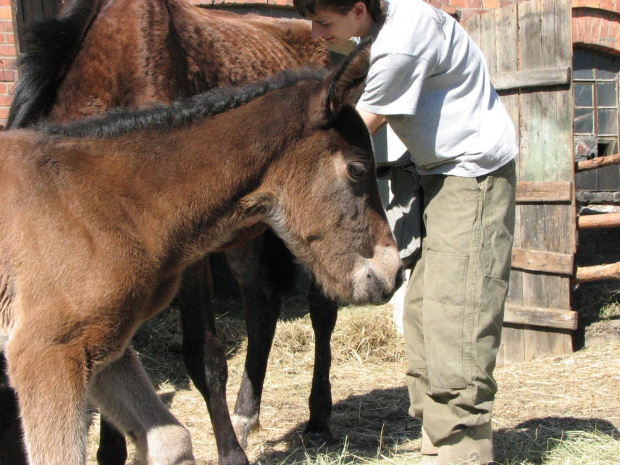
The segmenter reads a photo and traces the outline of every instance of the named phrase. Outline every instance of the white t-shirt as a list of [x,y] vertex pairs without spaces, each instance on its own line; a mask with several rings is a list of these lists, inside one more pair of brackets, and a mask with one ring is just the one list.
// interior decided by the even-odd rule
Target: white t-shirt
[[516,156],[518,151],[514,127],[491,83],[482,53],[466,32],[452,17],[420,0],[389,0],[387,15],[383,23],[376,23],[370,33],[374,39],[371,51],[371,64],[364,92],[358,103],[358,107],[375,114],[384,115],[392,128],[408,149],[420,174],[442,174],[469,177],[480,176],[499,168]]

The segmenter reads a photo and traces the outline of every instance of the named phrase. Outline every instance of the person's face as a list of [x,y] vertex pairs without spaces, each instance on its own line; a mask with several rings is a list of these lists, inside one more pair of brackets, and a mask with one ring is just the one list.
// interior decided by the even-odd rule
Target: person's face
[[370,16],[367,12],[364,2],[357,2],[347,14],[343,15],[332,10],[328,9],[317,10],[316,15],[311,15],[307,18],[312,21],[312,38],[316,38],[320,37],[325,39],[329,45],[335,46],[339,45],[353,37],[362,37],[368,33],[372,20]]

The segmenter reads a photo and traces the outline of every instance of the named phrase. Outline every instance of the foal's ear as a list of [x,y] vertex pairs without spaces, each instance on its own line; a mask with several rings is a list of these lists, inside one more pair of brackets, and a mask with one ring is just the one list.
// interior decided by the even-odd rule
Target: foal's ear
[[360,87],[365,81],[370,65],[370,51],[372,42],[372,38],[366,38],[350,53],[340,66],[329,74],[325,81],[322,94],[323,98],[323,104],[317,116],[317,124],[322,125],[329,124],[338,113],[344,104],[351,103]]

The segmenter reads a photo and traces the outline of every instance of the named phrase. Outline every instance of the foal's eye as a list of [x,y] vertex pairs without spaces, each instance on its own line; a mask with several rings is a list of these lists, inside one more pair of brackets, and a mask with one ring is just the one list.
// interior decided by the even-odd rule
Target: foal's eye
[[366,168],[364,164],[355,162],[351,162],[347,164],[347,169],[350,176],[355,179],[358,180],[364,177],[366,173]]

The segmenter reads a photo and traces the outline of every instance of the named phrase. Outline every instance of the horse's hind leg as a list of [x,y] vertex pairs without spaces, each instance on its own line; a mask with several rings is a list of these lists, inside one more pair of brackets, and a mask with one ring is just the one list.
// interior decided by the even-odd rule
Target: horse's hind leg
[[233,429],[226,399],[227,365],[224,349],[216,334],[215,321],[208,288],[206,281],[208,261],[202,260],[186,270],[181,288],[178,295],[183,335],[183,354],[185,365],[194,384],[205,399],[212,423],[218,451],[218,460],[221,465],[236,465],[248,463],[247,458],[237,439]]
[[3,353],[0,353],[0,464],[7,465],[27,465],[27,461],[22,438],[22,432],[18,409],[16,394],[9,384],[7,373],[6,360]]
[[30,329],[37,330],[24,323],[15,333],[10,341],[6,352],[11,383],[17,391],[28,458],[31,465],[80,465],[85,463],[85,451],[86,429],[85,418],[87,362],[85,354],[81,347],[58,343],[47,343],[41,339],[40,334],[26,334]]
[[242,247],[226,251],[226,256],[229,266],[239,285],[244,307],[244,315],[248,338],[248,344],[243,376],[234,410],[233,424],[240,442],[247,447],[247,438],[250,433],[260,427],[259,418],[261,400],[268,359],[280,310],[280,299],[262,263],[264,237],[261,236],[245,243]]
[[143,463],[155,465],[189,465],[194,463],[189,432],[176,419],[159,398],[133,350],[128,347],[120,358],[108,364],[95,374],[89,385],[88,393],[91,400],[98,405],[103,415],[114,423],[116,427],[131,437],[135,442],[138,453]]
[[312,281],[308,297],[312,324],[315,335],[315,356],[312,386],[309,402],[310,418],[305,430],[306,434],[317,435],[323,440],[332,441],[333,437],[330,426],[330,422],[332,407],[331,387],[329,377],[331,362],[331,337],[336,323],[338,306],[335,301],[325,296],[313,280]]

